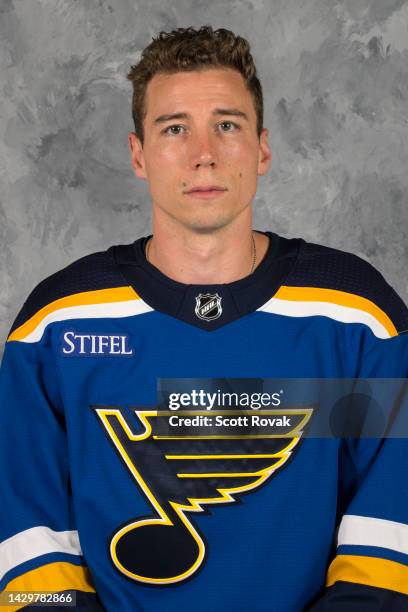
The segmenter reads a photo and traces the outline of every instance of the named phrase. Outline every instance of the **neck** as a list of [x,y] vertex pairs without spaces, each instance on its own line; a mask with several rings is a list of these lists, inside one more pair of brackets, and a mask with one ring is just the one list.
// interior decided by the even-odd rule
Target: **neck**
[[[213,232],[204,233],[185,228],[158,225],[153,224],[153,238],[147,243],[147,255],[148,261],[168,277],[185,284],[219,284],[230,283],[250,275],[262,259],[268,247],[268,236],[252,231],[250,223],[224,227]],[[254,246],[256,256],[254,261]]]

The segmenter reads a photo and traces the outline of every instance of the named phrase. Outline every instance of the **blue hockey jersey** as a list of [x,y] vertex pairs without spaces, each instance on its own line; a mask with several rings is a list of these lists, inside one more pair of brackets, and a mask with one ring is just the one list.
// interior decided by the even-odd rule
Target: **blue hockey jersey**
[[[40,283],[26,301],[7,339],[0,378],[0,592],[22,594],[4,609],[16,610],[29,604],[24,592],[75,593],[77,609],[170,611],[299,612],[373,612],[377,610],[408,610],[408,444],[404,436],[358,437],[345,430],[343,435],[305,435],[314,422],[313,406],[286,404],[282,397],[289,380],[406,378],[408,369],[408,312],[399,297],[371,265],[351,254],[270,233],[268,252],[252,275],[224,285],[186,285],[170,279],[145,260],[144,249],[148,237],[84,257]],[[390,408],[388,428],[398,421],[397,409],[407,409],[406,397],[400,395]],[[287,381],[275,387],[266,381]]]

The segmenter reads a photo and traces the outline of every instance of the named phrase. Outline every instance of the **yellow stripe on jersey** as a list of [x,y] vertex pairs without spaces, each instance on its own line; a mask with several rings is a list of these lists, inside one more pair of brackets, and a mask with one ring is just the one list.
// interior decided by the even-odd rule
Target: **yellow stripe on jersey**
[[59,310],[72,307],[114,303],[132,301],[141,299],[132,287],[127,286],[122,287],[81,292],[58,299],[46,305],[38,311],[24,323],[13,331],[9,336],[7,341],[23,340],[38,327],[46,317]]
[[377,558],[364,556],[344,555],[338,555],[331,564],[328,570],[326,585],[331,586],[338,581],[350,582],[399,592],[408,595],[408,566],[391,560]]
[[322,288],[308,287],[282,286],[273,297],[277,299],[292,301],[315,302],[325,302],[337,305],[356,309],[367,313],[374,317],[388,332],[392,336],[398,335],[398,332],[389,316],[372,301],[361,296],[338,290]]
[[[80,307],[82,316],[103,316],[108,314],[101,311],[100,306],[121,303],[125,305],[110,316],[127,316],[133,314],[138,314],[152,310],[140,297],[130,285],[123,287],[81,292],[58,299],[44,306],[29,319],[10,334],[7,341],[37,341],[40,337],[45,326],[54,320],[69,318],[75,318],[79,311],[71,312],[67,309]],[[282,286],[268,303],[258,310],[274,311],[274,307],[268,308],[269,304],[283,304],[287,302],[302,304],[309,303],[314,314],[313,304],[316,304],[316,314],[326,314],[321,311],[321,304],[327,304],[329,308],[337,306],[341,309],[351,309],[362,313],[361,317],[369,315],[372,319],[371,327],[375,327],[374,323],[380,326],[380,332],[376,329],[372,330],[383,338],[382,330],[391,337],[398,335],[396,328],[388,315],[373,302],[360,296],[337,290],[321,288]],[[296,312],[291,316],[303,316]],[[333,312],[328,312],[326,316],[332,316]],[[360,319],[357,313],[356,322]],[[349,321],[354,322],[353,316]]]
[[[92,583],[91,576],[88,568],[83,566],[79,566],[66,562],[53,562],[27,572],[10,581],[4,591],[23,592],[58,592],[68,590],[75,590],[95,593],[96,591]],[[6,610],[11,611],[18,610],[22,606],[7,606]]]

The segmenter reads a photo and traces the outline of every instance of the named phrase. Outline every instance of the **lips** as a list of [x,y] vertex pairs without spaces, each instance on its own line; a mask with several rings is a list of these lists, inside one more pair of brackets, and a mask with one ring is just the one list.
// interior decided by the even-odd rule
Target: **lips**
[[202,192],[221,191],[225,191],[226,189],[216,185],[204,185],[202,186],[198,186],[191,189],[186,192],[187,193],[194,193],[198,192],[198,193]]

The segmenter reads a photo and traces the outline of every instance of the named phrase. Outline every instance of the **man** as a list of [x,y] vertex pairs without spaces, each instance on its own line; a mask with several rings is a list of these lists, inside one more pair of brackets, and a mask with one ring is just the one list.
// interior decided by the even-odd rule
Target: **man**
[[403,610],[408,609],[406,447],[404,440],[390,439],[303,435],[320,411],[285,400],[285,394],[295,394],[291,379],[404,378],[407,372],[407,308],[372,266],[350,254],[252,229],[252,204],[259,176],[267,172],[271,162],[267,130],[263,127],[262,92],[247,42],[228,30],[207,27],[162,33],[146,48],[138,65],[132,67],[134,133],[128,136],[135,176],[148,181],[152,201],[153,235],[82,258],[39,284],[25,304],[8,337],[1,378],[2,509],[0,554],[1,586],[6,592],[53,591],[56,597],[67,591],[76,596],[77,607],[101,606],[108,610],[163,610],[317,612]]

